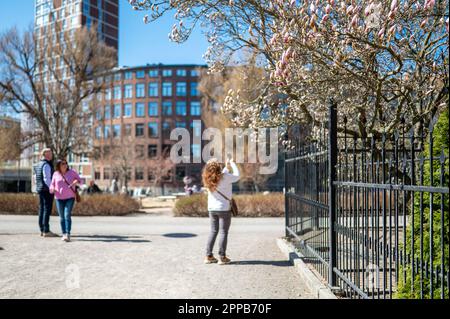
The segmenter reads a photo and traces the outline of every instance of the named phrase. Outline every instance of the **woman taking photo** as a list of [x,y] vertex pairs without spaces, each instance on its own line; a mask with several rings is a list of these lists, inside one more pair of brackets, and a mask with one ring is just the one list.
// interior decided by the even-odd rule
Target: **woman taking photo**
[[56,169],[51,182],[50,192],[55,195],[57,208],[60,219],[61,227],[63,235],[62,240],[70,243],[71,223],[71,213],[75,202],[76,194],[76,187],[81,184],[81,179],[77,173],[73,170],[69,169],[68,164],[66,160],[57,160]]
[[[207,244],[205,262],[206,264],[217,263],[221,265],[229,263],[230,261],[226,254],[228,234],[231,222],[232,214],[230,205],[230,201],[232,197],[232,184],[239,180],[239,172],[237,167],[233,160],[228,160],[225,167],[216,160],[213,159],[208,162],[204,169],[202,177],[204,185],[208,191],[208,208],[211,224],[211,230]],[[219,240],[219,261],[213,256],[213,247],[218,233],[220,233]],[[229,163],[233,172],[229,173],[227,166]]]

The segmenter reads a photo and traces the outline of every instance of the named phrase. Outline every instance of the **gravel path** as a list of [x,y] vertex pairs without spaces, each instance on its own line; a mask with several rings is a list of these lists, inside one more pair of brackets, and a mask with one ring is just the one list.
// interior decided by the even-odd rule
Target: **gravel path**
[[[124,217],[83,217],[73,218],[73,243],[64,243],[58,238],[41,238],[35,233],[37,216],[0,216],[0,298],[194,298],[313,298],[292,266],[283,257],[276,244],[276,238],[282,236],[283,219],[234,219],[231,228],[228,252],[234,263],[224,266],[202,264],[204,248],[209,229],[208,219],[188,218],[175,218],[164,215],[139,215]],[[59,232],[58,218],[52,216],[51,229]]]

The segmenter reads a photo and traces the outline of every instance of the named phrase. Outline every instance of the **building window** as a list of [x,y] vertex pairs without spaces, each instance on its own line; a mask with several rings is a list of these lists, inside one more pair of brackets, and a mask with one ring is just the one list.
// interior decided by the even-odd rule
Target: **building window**
[[159,84],[156,82],[152,82],[150,83],[149,84],[149,97],[158,97],[159,95]]
[[121,104],[115,104],[113,108],[113,118],[120,118],[121,116]]
[[199,96],[198,87],[198,82],[191,82],[191,90],[190,95],[195,97],[198,96]]
[[124,127],[124,136],[131,136],[132,127],[131,124],[125,124]]
[[94,176],[95,180],[100,180],[101,178],[100,168],[95,168]]
[[184,69],[177,69],[176,74],[179,77],[186,77],[187,75],[187,71]]
[[107,90],[106,88],[105,95],[105,100],[109,101],[110,99],[111,101],[111,90],[109,87]]
[[105,120],[109,120],[111,117],[111,106],[105,106]]
[[140,137],[144,136],[144,124],[136,124],[135,131],[135,135],[136,137]]
[[145,78],[145,71],[143,70],[139,70],[137,71],[136,72],[136,78],[139,79]]
[[119,125],[113,125],[113,137],[115,138],[120,137],[121,126]]
[[133,86],[131,85],[125,85],[124,89],[125,87],[124,94],[126,99],[130,99],[133,98]]
[[120,100],[121,98],[122,93],[121,86],[115,86],[114,89],[114,99],[116,100]]
[[164,101],[162,107],[162,111],[163,115],[167,116],[171,116],[172,114],[172,102],[170,101]]
[[191,116],[201,116],[201,106],[200,102],[191,102],[190,113],[191,111]]
[[156,122],[151,122],[149,123],[148,124],[148,136],[151,137],[158,137],[158,123]]
[[176,179],[179,181],[183,180],[183,179],[186,175],[186,167],[184,166],[177,166],[176,169]]
[[141,84],[136,84],[136,98],[144,98],[145,96],[145,84],[139,83]]
[[135,169],[135,180],[138,181],[142,181],[144,178],[144,172],[143,168],[139,167],[138,167],[136,168]]
[[136,145],[135,148],[135,158],[138,159],[143,159],[145,155],[144,152],[144,145]]
[[199,71],[197,70],[191,70],[191,76],[194,77],[198,77],[199,75]]
[[133,76],[132,73],[133,72],[125,72],[125,80],[131,80]]
[[170,135],[171,127],[169,122],[163,122],[162,127],[162,133],[165,138],[168,138]]
[[132,104],[128,103],[124,105],[124,117],[131,117],[132,115]]
[[105,138],[109,138],[110,136],[110,126],[108,125],[107,124],[104,128],[104,136]]
[[166,175],[162,176],[162,181],[167,182],[172,182],[172,170],[169,170]]
[[101,121],[103,117],[102,114],[102,109],[97,109],[96,114],[96,119],[99,121]]
[[201,137],[202,134],[201,129],[201,124],[197,123],[193,121],[191,121],[190,126],[195,137]]
[[151,158],[157,157],[157,145],[149,145],[148,148],[148,157]]
[[120,73],[115,73],[114,76],[114,81],[120,81],[122,78],[122,74]]
[[103,170],[103,179],[105,180],[109,180],[110,178],[110,168],[106,168],[106,166]]
[[177,129],[178,128],[186,128],[186,122],[183,122],[177,121],[175,125]]
[[162,76],[165,77],[171,77],[172,75],[172,70],[168,69],[164,70],[162,70]]
[[149,70],[149,77],[153,77],[151,78],[158,77],[159,75],[159,71],[157,70]]
[[186,116],[187,114],[186,102],[184,101],[177,101],[176,104],[176,115],[182,116]]
[[186,82],[177,82],[176,85],[176,96],[182,97],[186,96],[187,92],[187,86]]
[[162,86],[162,94],[164,97],[168,97],[172,96],[172,83],[170,82],[164,82]]
[[192,144],[191,147],[192,154],[193,158],[201,158],[201,145],[199,144]]
[[95,135],[96,139],[101,139],[101,127],[96,127],[95,130]]
[[136,117],[144,117],[145,115],[145,104],[143,103],[136,103]]
[[152,117],[157,116],[158,116],[158,102],[149,102],[148,107],[149,107],[148,111],[148,115]]
[[156,176],[154,175],[152,171],[149,170],[148,173],[148,182],[154,182],[156,180]]

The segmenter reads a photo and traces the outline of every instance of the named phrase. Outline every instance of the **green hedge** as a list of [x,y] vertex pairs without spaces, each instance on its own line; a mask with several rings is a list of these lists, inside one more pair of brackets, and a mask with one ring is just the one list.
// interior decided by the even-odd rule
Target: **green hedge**
[[[284,216],[284,196],[280,193],[272,193],[268,194],[240,195],[232,196],[236,201],[239,211],[239,217],[280,217]],[[191,196],[178,199],[175,204],[174,211],[174,215],[178,217],[208,217],[207,202],[207,195],[203,194],[197,194]]]
[[[118,195],[106,195],[82,196],[82,202],[76,204],[73,211],[73,216],[120,216],[129,214],[139,210],[139,203],[130,197]],[[38,196],[33,194],[0,194],[0,214],[13,215],[37,215],[39,203]],[[54,204],[53,211],[53,215],[57,214],[56,209]]]
[[[449,258],[448,254],[449,248],[449,195],[444,196],[444,208],[443,213],[441,210],[441,195],[434,195],[432,204],[433,208],[433,261],[434,267],[442,264],[441,244],[444,243],[444,263],[445,271],[449,270]],[[433,136],[433,158],[439,158],[443,149],[447,159],[444,164],[444,186],[449,187],[449,163],[448,159],[449,153],[449,114],[448,109],[440,115],[434,129]],[[420,274],[416,274],[412,279],[411,270],[411,264],[406,267],[401,267],[399,271],[399,283],[396,298],[416,299],[420,298],[421,284]],[[407,255],[411,255],[412,239],[412,228],[414,228],[414,252],[413,259],[420,258],[420,197],[419,193],[415,193],[414,200],[414,225],[409,224],[406,232],[407,240],[407,244],[406,251]],[[422,226],[423,232],[423,260],[429,262],[430,258],[430,193],[423,193],[423,208],[422,218],[423,222]],[[424,161],[424,185],[431,185],[430,170],[432,168],[433,174],[433,186],[440,186],[440,161],[434,161],[432,167],[429,161]],[[424,298],[430,298],[430,284],[429,279],[423,277],[423,288]],[[436,286],[436,278],[435,278],[433,298],[441,298],[441,293],[440,284]],[[429,145],[427,142],[423,154],[424,158],[430,158]],[[441,237],[441,213],[444,217],[444,238]],[[445,298],[449,298],[449,291],[447,286],[444,291]]]

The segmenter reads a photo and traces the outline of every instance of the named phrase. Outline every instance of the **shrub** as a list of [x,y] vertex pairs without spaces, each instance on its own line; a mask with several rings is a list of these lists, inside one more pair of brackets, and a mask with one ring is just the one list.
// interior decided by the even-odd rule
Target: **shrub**
[[12,194],[4,193],[0,195],[0,213],[5,214],[20,214],[18,215],[27,214],[37,214],[39,202],[39,198],[37,195],[27,194]]
[[[239,211],[239,217],[280,217],[284,216],[284,196],[280,193],[273,193],[265,195],[263,194],[245,195],[237,195],[233,197],[236,201]],[[197,194],[191,196],[178,199],[175,204],[174,213],[176,217],[208,217],[207,202],[207,196],[204,194]]]
[[[139,203],[130,197],[117,195],[108,195],[82,196],[82,202],[76,204],[73,211],[73,216],[120,216],[129,214],[139,210]],[[39,203],[39,199],[37,195],[31,194],[0,194],[0,214],[23,215],[37,215]],[[54,204],[52,215],[57,215],[56,209]]]
[[[444,269],[448,271],[449,263],[449,258],[448,254],[449,248],[449,198],[447,194],[444,198],[444,209],[442,213],[441,208],[441,196],[436,194],[433,198],[433,244],[432,253],[434,267],[441,264],[441,258],[444,257]],[[444,186],[449,187],[449,162],[448,158],[449,142],[449,115],[448,109],[442,113],[435,127],[433,134],[433,157],[438,159],[443,149],[447,158],[444,164]],[[397,298],[412,298],[416,299],[420,298],[421,282],[420,274],[415,274],[415,278],[411,278],[411,264],[401,268],[398,288],[396,295]],[[406,232],[407,240],[407,244],[406,251],[407,255],[411,255],[412,235],[412,229],[414,226],[414,256],[411,256],[415,260],[420,258],[420,213],[420,202],[419,195],[417,192],[414,197],[414,225],[409,224]],[[430,193],[423,193],[422,230],[423,228],[423,260],[425,262],[430,260],[430,198]],[[440,163],[434,161],[432,165],[433,177],[433,186],[440,186]],[[424,162],[424,185],[431,185],[430,171],[431,165],[429,161]],[[423,277],[423,292],[424,298],[430,298],[429,279]],[[433,298],[440,298],[441,292],[440,284],[434,283]],[[441,214],[444,213],[444,238],[441,238]],[[426,143],[423,154],[424,158],[429,158],[429,143]],[[445,299],[449,297],[448,287],[444,287],[444,293]],[[441,244],[444,245],[444,256],[441,255]]]

